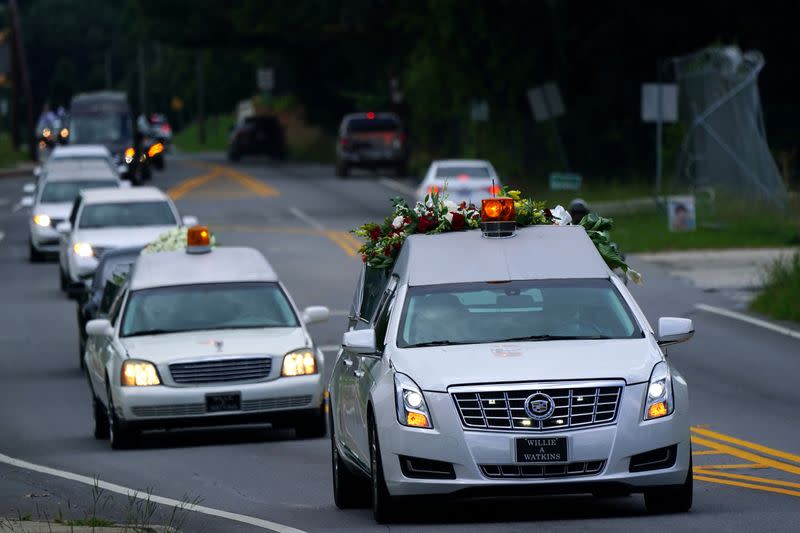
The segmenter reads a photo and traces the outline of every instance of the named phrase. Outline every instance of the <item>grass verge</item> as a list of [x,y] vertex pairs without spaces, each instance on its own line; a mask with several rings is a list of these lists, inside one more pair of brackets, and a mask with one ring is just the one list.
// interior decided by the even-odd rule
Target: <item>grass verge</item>
[[788,260],[777,261],[768,268],[765,275],[765,284],[762,290],[750,305],[752,309],[776,319],[800,322],[800,253],[797,253]]
[[24,148],[20,150],[13,149],[10,136],[6,133],[0,133],[0,168],[13,167],[18,163],[30,160],[29,159],[27,152]]
[[200,143],[197,122],[193,122],[179,132],[174,135],[173,143],[181,152],[187,152],[226,151],[231,127],[233,126],[236,118],[231,114],[209,116],[206,121],[206,143]]

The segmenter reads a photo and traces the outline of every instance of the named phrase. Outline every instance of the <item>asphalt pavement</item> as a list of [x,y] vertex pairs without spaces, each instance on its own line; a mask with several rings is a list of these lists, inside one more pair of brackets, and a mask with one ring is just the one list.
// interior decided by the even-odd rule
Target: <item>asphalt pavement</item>
[[[292,432],[259,427],[170,431],[145,434],[138,449],[112,452],[107,442],[92,437],[89,391],[79,368],[75,304],[60,294],[56,263],[29,264],[27,258],[27,211],[16,208],[25,178],[3,178],[0,187],[0,518],[85,517],[94,513],[120,522],[147,518],[148,523],[177,524],[182,531],[379,531],[368,509],[338,511],[332,501],[329,440],[294,440]],[[390,527],[394,531],[668,531],[800,531],[800,339],[696,308],[700,303],[724,309],[735,305],[721,293],[710,293],[672,276],[663,266],[634,259],[634,266],[644,274],[645,285],[631,289],[653,325],[659,316],[693,317],[697,332],[693,341],[670,349],[669,356],[690,384],[695,472],[695,504],[690,514],[663,516],[646,515],[641,495],[608,499],[577,496],[491,501],[413,502],[405,520]],[[166,171],[154,174],[153,184],[171,192],[182,214],[196,215],[214,231],[220,245],[251,245],[263,251],[300,306],[329,305],[334,315],[327,323],[309,326],[330,367],[343,331],[359,265],[356,240],[346,232],[365,221],[381,219],[389,211],[389,198],[404,190],[403,184],[368,174],[337,180],[330,166],[249,160],[232,166],[219,157],[168,159]],[[128,489],[149,496],[153,511],[127,496]],[[174,520],[173,506],[197,504],[180,512],[181,522]],[[444,267],[455,258],[437,257]]]

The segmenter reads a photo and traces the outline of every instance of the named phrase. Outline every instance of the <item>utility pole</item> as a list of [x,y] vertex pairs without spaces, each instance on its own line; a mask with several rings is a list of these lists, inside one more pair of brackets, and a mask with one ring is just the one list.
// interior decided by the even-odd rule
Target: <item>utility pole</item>
[[206,144],[206,134],[204,110],[205,106],[204,76],[203,53],[199,48],[196,52],[196,67],[197,99],[197,114],[198,136],[198,140],[200,144]]
[[[28,143],[29,152],[31,159],[35,159],[36,151],[35,140],[33,132],[33,108],[32,93],[30,79],[27,67],[27,62],[16,0],[9,0],[8,7],[10,17],[14,36],[15,60],[15,65],[21,79],[26,103],[26,135]],[[18,93],[15,89],[15,97]]]

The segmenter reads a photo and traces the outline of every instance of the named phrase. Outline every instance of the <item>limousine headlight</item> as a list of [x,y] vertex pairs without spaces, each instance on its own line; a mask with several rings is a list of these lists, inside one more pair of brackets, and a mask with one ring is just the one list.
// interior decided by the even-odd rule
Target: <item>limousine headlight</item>
[[285,377],[304,375],[317,374],[317,369],[316,360],[313,351],[309,349],[300,349],[289,353],[284,356],[282,367],[281,375]]
[[405,426],[431,429],[433,427],[430,418],[429,412],[422,392],[416,384],[407,376],[400,373],[395,373],[396,401],[398,421]]
[[161,384],[156,368],[151,362],[136,360],[127,360],[123,362],[121,373],[121,382],[122,386],[152,386]]

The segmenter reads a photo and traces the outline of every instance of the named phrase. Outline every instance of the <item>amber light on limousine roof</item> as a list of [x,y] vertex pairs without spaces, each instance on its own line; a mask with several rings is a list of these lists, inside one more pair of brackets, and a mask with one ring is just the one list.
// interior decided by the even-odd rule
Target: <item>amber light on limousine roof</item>
[[207,226],[194,226],[187,229],[187,242],[186,249],[187,253],[206,253],[211,251],[211,236]]
[[515,220],[515,215],[514,200],[509,197],[495,197],[482,200],[481,213],[481,221],[486,222],[496,222],[500,221],[505,222]]

